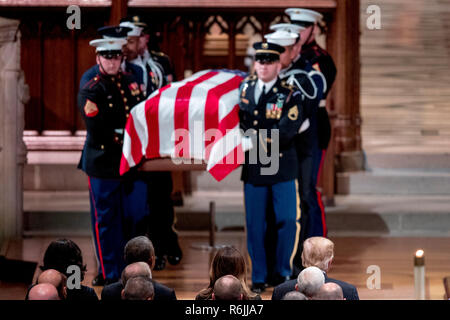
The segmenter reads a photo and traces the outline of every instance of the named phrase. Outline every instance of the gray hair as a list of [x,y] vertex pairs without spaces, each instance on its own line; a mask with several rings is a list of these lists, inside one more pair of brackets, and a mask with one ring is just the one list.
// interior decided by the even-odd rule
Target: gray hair
[[297,281],[298,291],[304,294],[308,297],[314,296],[319,290],[324,283],[325,279],[323,272],[319,268],[315,267],[308,267],[303,270],[298,276]]
[[282,300],[308,300],[308,299],[303,293],[294,290],[294,291],[287,292],[283,297]]
[[146,300],[153,299],[154,295],[154,288],[153,284],[149,278],[143,277],[133,277],[128,280],[125,286],[123,294],[123,300]]
[[130,264],[136,262],[145,262],[147,263],[154,258],[155,252],[154,247],[150,239],[145,236],[138,236],[128,241],[124,249],[124,257],[126,264]]

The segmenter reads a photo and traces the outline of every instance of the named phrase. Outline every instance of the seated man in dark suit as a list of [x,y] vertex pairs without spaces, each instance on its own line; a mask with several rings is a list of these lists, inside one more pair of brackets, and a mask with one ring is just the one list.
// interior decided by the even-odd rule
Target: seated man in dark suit
[[[330,282],[338,284],[342,289],[344,298],[347,300],[359,300],[358,293],[356,287],[346,282],[327,277],[327,273],[331,266],[334,256],[334,245],[332,241],[323,237],[312,237],[305,240],[303,245],[302,262],[304,267],[316,266],[323,271],[325,278],[325,283],[330,283]],[[287,292],[295,290],[295,285],[297,284],[297,280],[293,280],[287,281],[274,288],[272,300],[281,300],[282,298]]]
[[[113,283],[104,287],[101,294],[101,300],[121,300],[121,293],[128,279],[138,276],[148,276],[152,278],[151,271],[155,263],[155,251],[152,243],[146,236],[140,236],[132,239],[125,245],[124,255],[125,261],[128,266],[123,270],[121,281]],[[153,287],[154,285],[154,296],[153,300],[167,301],[170,300],[176,300],[176,296],[174,290],[169,288],[162,284],[152,279]],[[147,269],[142,263],[145,263],[148,267]],[[137,262],[143,262],[141,263],[135,263]]]

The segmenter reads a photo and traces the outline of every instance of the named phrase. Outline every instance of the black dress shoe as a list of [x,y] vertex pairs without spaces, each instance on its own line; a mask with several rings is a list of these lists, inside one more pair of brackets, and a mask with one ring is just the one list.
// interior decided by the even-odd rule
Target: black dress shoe
[[178,241],[173,247],[168,254],[167,258],[168,262],[172,265],[176,265],[179,264],[182,258],[182,253],[181,249],[178,244]]
[[178,255],[173,255],[175,256],[169,255],[167,258],[168,262],[172,265],[176,265],[179,264],[182,258],[182,254]]
[[105,284],[105,280],[102,274],[98,274],[92,281],[92,285],[95,286],[104,286]]
[[165,269],[166,265],[166,257],[164,256],[156,256],[155,261],[155,265],[153,269],[158,271],[161,270]]
[[251,292],[252,291],[257,294],[260,294],[265,291],[266,287],[267,287],[265,283],[253,283],[251,288]]

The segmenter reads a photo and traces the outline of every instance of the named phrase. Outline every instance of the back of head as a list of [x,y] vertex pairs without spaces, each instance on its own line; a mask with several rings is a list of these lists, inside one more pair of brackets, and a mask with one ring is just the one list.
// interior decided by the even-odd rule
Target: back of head
[[122,285],[125,286],[128,280],[134,277],[144,277],[150,280],[152,279],[152,275],[151,270],[148,264],[144,262],[136,262],[131,264],[130,264],[123,270],[121,278]]
[[214,292],[213,290],[215,300],[238,300],[242,299],[242,288],[240,280],[234,276],[230,275],[226,275],[218,279],[214,285]]
[[315,266],[326,272],[328,271],[328,267],[330,262],[334,256],[334,245],[332,241],[326,238],[322,237],[312,237],[305,240],[303,244],[302,261],[304,267],[308,267]]
[[308,298],[302,293],[298,291],[289,291],[291,292],[287,292],[283,297],[282,300],[308,300]]
[[210,276],[211,285],[214,285],[218,278],[227,275],[232,275],[239,279],[246,278],[246,267],[245,260],[241,253],[235,248],[231,246],[227,246],[219,249],[214,257],[211,265]]
[[126,264],[130,264],[136,262],[140,262],[151,263],[153,262],[155,253],[153,244],[148,237],[144,236],[138,236],[128,241],[125,247],[124,252],[124,258]]
[[342,288],[337,284],[335,283],[325,283],[319,290],[312,298],[314,300],[344,300]]
[[38,284],[32,287],[29,292],[28,296],[28,300],[60,300],[60,298],[57,290],[56,287],[49,283],[41,283],[43,284]]
[[59,296],[62,300],[66,298],[66,281],[67,279],[65,275],[54,269],[50,269],[43,271],[39,276],[37,282],[39,284],[48,283],[53,285],[57,289]]
[[315,267],[308,267],[303,270],[298,276],[297,281],[297,290],[305,295],[310,298],[314,296],[319,290],[324,283],[325,279],[323,272],[319,268]]
[[122,293],[122,300],[152,300],[154,296],[154,287],[152,283],[148,278],[144,277],[133,277],[128,280]]
[[76,243],[71,240],[67,239],[60,239],[50,243],[44,254],[43,265],[41,268],[43,270],[54,269],[60,272],[66,276],[70,276],[67,273],[67,268],[72,265],[75,265],[79,267],[81,271],[81,282],[84,278],[84,274],[86,270],[86,265],[83,264],[82,252]]

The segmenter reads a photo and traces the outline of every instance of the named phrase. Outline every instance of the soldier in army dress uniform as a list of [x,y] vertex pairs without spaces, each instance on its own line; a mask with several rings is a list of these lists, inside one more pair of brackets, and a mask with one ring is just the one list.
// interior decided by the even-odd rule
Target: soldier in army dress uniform
[[[240,86],[240,127],[250,135],[254,144],[254,148],[247,152],[241,178],[244,183],[244,188],[247,232],[247,245],[252,264],[252,290],[258,294],[265,290],[268,275],[266,261],[266,253],[264,243],[266,227],[266,215],[267,203],[271,202],[274,210],[277,228],[276,264],[275,269],[278,277],[288,280],[292,271],[292,261],[298,242],[300,228],[299,221],[300,216],[297,177],[297,157],[294,145],[294,137],[297,133],[303,118],[302,103],[299,92],[278,78],[278,74],[281,69],[279,58],[284,49],[278,45],[265,42],[254,43],[255,53],[255,64],[256,76],[247,77]],[[254,155],[263,153],[270,156],[270,162],[264,161],[258,156],[255,161]]]

